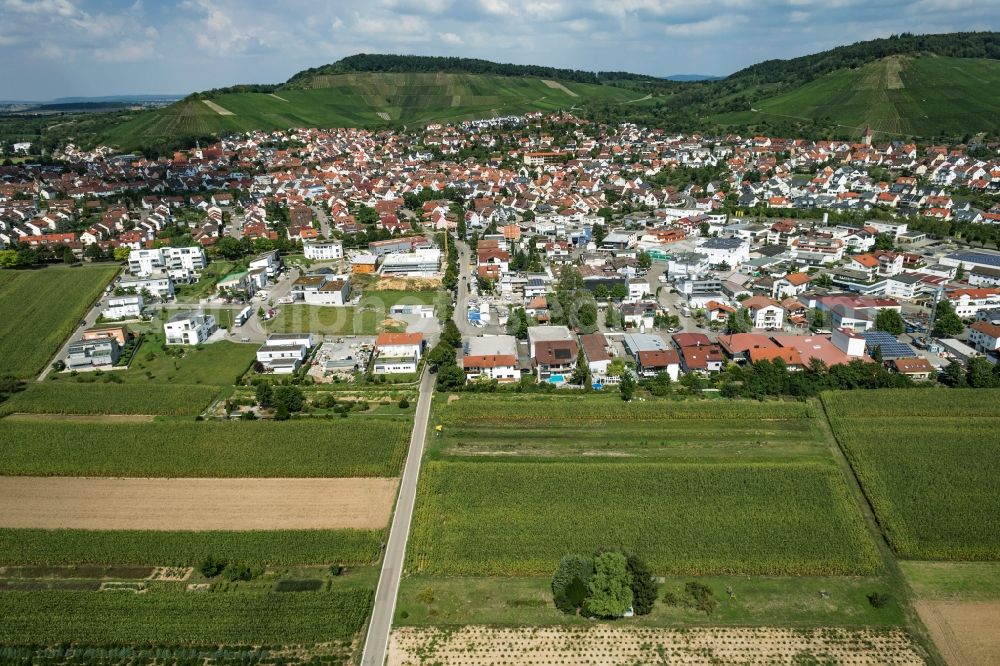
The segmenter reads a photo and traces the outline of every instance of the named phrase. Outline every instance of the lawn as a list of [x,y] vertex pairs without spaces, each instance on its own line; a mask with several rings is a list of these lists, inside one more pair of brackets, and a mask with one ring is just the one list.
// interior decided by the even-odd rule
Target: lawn
[[1000,504],[995,471],[1000,468],[1000,449],[996,445],[1000,424],[1000,390],[903,391],[883,391],[823,395],[835,433],[875,511],[880,524],[894,550],[903,558],[951,560],[1000,560]]
[[[23,413],[88,415],[135,414],[180,416],[197,414],[204,410],[219,393],[220,387],[172,384],[138,387],[116,383],[93,383],[88,385],[50,381],[43,383],[32,384],[0,406],[0,414]],[[119,373],[106,373],[105,377],[117,377]]]
[[255,567],[304,564],[323,564],[362,565],[378,561],[383,531],[351,530],[212,531],[196,532],[166,531],[5,529],[0,529],[0,565],[63,565],[85,563],[96,564],[167,566],[196,566],[209,554],[225,560],[243,562]]
[[51,644],[68,642],[94,644],[249,646],[254,645],[289,645],[350,640],[361,630],[371,609],[373,594],[372,589],[350,589],[314,592],[251,594],[229,593],[193,593],[153,590],[143,594],[56,590],[6,591],[0,594],[0,644]]
[[398,326],[392,325],[386,308],[346,307],[329,307],[299,304],[278,306],[277,315],[265,324],[270,333],[287,333],[308,332],[317,335],[374,335],[383,330],[400,330]]
[[[224,341],[194,347],[188,346],[166,346],[161,327],[158,322],[155,329],[146,336],[128,370],[113,372],[126,383],[137,383],[230,386],[250,367],[256,357],[257,345],[235,343]],[[103,379],[98,375],[88,372],[75,375],[58,373],[58,381],[94,382]]]
[[430,442],[431,455],[436,458],[466,458],[473,456],[529,457],[534,459],[596,456],[708,461],[817,459],[829,460],[829,442],[821,428],[821,412],[804,403],[712,402],[653,400],[625,404],[616,396],[566,396],[465,394],[450,403],[443,396],[435,402],[435,422],[445,425],[441,434]]
[[178,477],[391,477],[399,473],[412,426],[408,418],[353,416],[346,419],[304,419],[287,422],[224,422],[167,421],[142,423],[16,422],[0,419],[0,474],[23,475]]
[[[667,577],[661,586],[660,600],[649,615],[628,619],[628,626],[804,626],[890,626],[904,624],[901,608],[894,602],[880,609],[873,608],[865,596],[872,592],[889,590],[890,586],[880,578],[838,577],[776,577],[706,576],[702,577]],[[526,625],[539,626],[559,624],[592,626],[593,620],[562,613],[552,604],[551,577],[521,578],[464,577],[460,578],[416,575],[405,578],[401,585],[395,616],[396,626],[488,625],[515,626]],[[719,605],[711,616],[692,608],[678,608],[661,602],[665,591],[680,592],[686,582],[695,580],[710,587]],[[726,591],[732,589],[732,598]]]
[[117,272],[118,267],[111,265],[87,265],[78,267],[54,266],[33,270],[0,270],[0,349],[4,350],[0,362],[0,376],[11,375],[21,378],[32,377],[40,372],[70,334],[76,331],[82,318]]
[[946,562],[902,561],[900,567],[917,595],[921,597],[936,599],[953,599],[965,601],[978,600],[1000,600],[1000,562]]
[[563,555],[606,547],[622,547],[646,559],[654,571],[661,574],[831,575],[872,573],[879,568],[879,556],[837,468],[831,464],[805,463],[765,464],[564,463],[428,462],[422,470],[408,570],[435,574],[511,576],[550,574]]

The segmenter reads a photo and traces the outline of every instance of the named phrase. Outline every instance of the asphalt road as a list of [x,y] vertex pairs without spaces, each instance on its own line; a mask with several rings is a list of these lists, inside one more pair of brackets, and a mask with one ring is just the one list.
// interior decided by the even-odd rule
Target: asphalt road
[[428,423],[434,377],[425,369],[422,376],[419,396],[409,450],[405,464],[398,497],[374,602],[374,607],[361,662],[362,666],[384,666],[400,580],[404,565],[406,547],[412,519],[420,467]]

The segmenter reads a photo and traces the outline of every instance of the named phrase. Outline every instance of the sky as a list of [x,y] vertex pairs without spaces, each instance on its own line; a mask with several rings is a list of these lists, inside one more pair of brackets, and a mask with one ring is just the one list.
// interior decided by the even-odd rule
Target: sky
[[302,69],[319,66],[356,53],[386,53],[475,57],[497,61],[592,70],[618,70],[661,76],[677,74],[725,75],[764,59],[795,57],[841,45],[902,32],[925,33],[1000,29],[1000,0],[587,0],[106,0],[0,0],[0,100],[46,100],[59,97],[134,94],[179,94],[242,83],[279,83]]

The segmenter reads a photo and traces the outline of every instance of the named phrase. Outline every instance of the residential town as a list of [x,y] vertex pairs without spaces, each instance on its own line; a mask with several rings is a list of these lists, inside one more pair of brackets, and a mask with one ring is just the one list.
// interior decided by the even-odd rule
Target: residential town
[[[856,143],[753,137],[670,136],[633,126],[593,127],[571,115],[534,115],[427,128],[414,134],[343,129],[248,133],[156,160],[65,146],[64,164],[3,166],[0,193],[0,257],[5,265],[52,261],[119,261],[125,266],[93,321],[68,347],[59,369],[117,366],[126,343],[120,323],[163,313],[166,344],[199,345],[225,339],[262,345],[257,357],[263,372],[294,373],[313,356],[324,336],[308,329],[271,334],[263,323],[296,304],[336,308],[357,305],[371,279],[440,279],[447,252],[459,252],[461,283],[455,286],[452,307],[465,341],[461,364],[468,381],[518,382],[527,376],[558,387],[570,384],[580,349],[586,358],[592,387],[618,384],[626,371],[638,377],[708,375],[728,364],[779,360],[792,372],[818,360],[827,367],[878,357],[890,371],[921,380],[936,378],[948,364],[982,357],[995,365],[1000,344],[1000,161],[996,146],[929,146],[875,141],[870,130]],[[384,310],[397,327],[360,341],[371,367],[363,369],[323,354],[329,368],[412,374],[423,350],[439,338],[430,304],[393,305]],[[569,279],[587,296],[572,315],[557,299]],[[231,272],[206,278],[206,269],[225,260]],[[233,313],[221,327],[214,310],[221,307]]]

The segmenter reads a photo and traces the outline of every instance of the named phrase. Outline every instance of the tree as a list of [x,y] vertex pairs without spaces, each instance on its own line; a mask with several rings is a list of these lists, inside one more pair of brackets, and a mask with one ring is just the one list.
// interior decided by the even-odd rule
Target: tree
[[448,365],[453,365],[456,363],[455,358],[455,348],[450,345],[447,341],[442,340],[427,354],[427,360],[430,364],[438,366],[439,368]]
[[902,334],[905,330],[905,324],[901,315],[898,311],[891,309],[880,309],[876,315],[875,324],[875,330],[887,332],[896,335]]
[[961,281],[965,279],[966,273],[965,268],[963,263],[960,263],[956,270],[955,279],[957,281]]
[[18,266],[18,250],[0,250],[0,268],[12,268]]
[[966,382],[969,387],[974,388],[992,388],[997,387],[1000,382],[998,377],[994,372],[993,365],[984,357],[979,356],[968,359],[966,373]]
[[613,330],[616,325],[617,319],[616,314],[614,308],[609,305],[606,309],[605,323],[605,327],[610,330]]
[[597,556],[594,561],[594,574],[587,584],[588,596],[584,603],[586,610],[594,616],[602,618],[620,618],[632,606],[633,596],[626,558],[622,553],[611,551]]
[[445,322],[441,336],[441,340],[446,342],[453,347],[457,348],[462,346],[462,338],[461,333],[453,320],[451,318]]
[[954,309],[948,301],[940,301],[937,306],[932,334],[936,337],[944,337],[958,335],[964,330],[964,324],[954,311]]
[[[71,248],[67,247],[64,247],[62,253],[62,261],[69,264],[75,262],[76,258]],[[118,253],[121,248],[115,248],[116,258]]]
[[623,372],[619,387],[621,397],[623,401],[628,402],[632,399],[635,389],[635,381],[628,369]]
[[240,240],[228,236],[224,236],[217,241],[214,246],[216,254],[228,260],[235,260],[241,258],[244,254],[244,250]]
[[576,365],[570,379],[570,383],[585,386],[590,384],[591,375],[589,366],[582,345],[578,351]]
[[645,269],[649,269],[652,264],[652,258],[650,254],[644,251],[640,251],[637,256],[637,259],[639,267]]
[[519,307],[514,309],[508,319],[507,329],[508,333],[519,339],[527,339],[528,319],[523,307]]
[[260,407],[270,407],[273,403],[273,391],[269,382],[264,381],[260,381],[257,385],[255,396],[257,402]]
[[888,251],[894,249],[894,238],[885,233],[878,233],[875,239],[874,246],[874,250],[883,250]]
[[453,363],[452,364],[443,366],[437,373],[436,388],[441,391],[448,391],[461,389],[466,384],[466,378],[463,370]]
[[631,587],[633,599],[633,608],[636,615],[642,615],[649,614],[652,610],[658,597],[658,584],[644,561],[634,554],[627,554],[627,568],[631,581]]
[[613,285],[611,292],[611,297],[615,300],[621,301],[625,299],[628,295],[628,290],[624,283],[618,282]]
[[277,403],[274,418],[278,421],[288,420],[290,418],[290,414],[287,406],[283,403]]
[[824,314],[822,310],[818,308],[814,308],[811,312],[811,327],[813,331],[823,328],[825,321]]
[[735,312],[728,315],[726,323],[726,334],[749,333],[753,328],[753,323],[750,317],[748,309],[742,308],[738,308]]
[[273,389],[273,402],[277,408],[283,406],[290,412],[298,412],[302,410],[304,406],[304,395],[301,389],[296,386],[278,386]]
[[577,310],[577,318],[580,326],[590,330],[592,330],[597,320],[597,313],[596,304],[592,301],[589,300],[582,303]]
[[116,262],[122,262],[127,261],[131,252],[131,249],[127,247],[116,247],[113,251],[113,257]]
[[605,284],[599,284],[594,291],[594,295],[596,299],[602,300],[606,300],[609,295],[609,291]]
[[594,573],[594,563],[591,558],[579,555],[567,555],[562,558],[553,576],[551,586],[554,604],[561,611],[568,614],[575,614],[583,607],[588,591],[588,584]]
[[967,384],[967,380],[966,375],[961,364],[956,361],[951,361],[945,368],[940,378],[940,382],[953,388],[964,388]]

